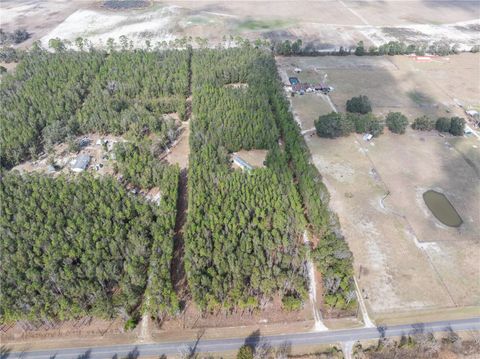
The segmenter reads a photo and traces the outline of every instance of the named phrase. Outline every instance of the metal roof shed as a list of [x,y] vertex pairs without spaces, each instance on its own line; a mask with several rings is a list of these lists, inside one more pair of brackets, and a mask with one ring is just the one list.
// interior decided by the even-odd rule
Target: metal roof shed
[[80,172],[84,171],[87,167],[90,161],[90,158],[92,158],[88,155],[81,155],[77,157],[77,158],[71,169],[75,172]]
[[250,171],[254,168],[252,166],[238,156],[237,155],[233,155],[233,159],[234,163],[238,165],[242,170]]

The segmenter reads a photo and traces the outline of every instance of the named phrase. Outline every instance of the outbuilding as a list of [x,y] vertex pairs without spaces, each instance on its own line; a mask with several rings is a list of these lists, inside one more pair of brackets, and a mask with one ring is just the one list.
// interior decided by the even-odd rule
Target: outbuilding
[[373,135],[369,133],[365,133],[363,136],[363,140],[368,141],[370,141],[373,137]]
[[235,164],[240,167],[243,171],[247,171],[250,172],[253,168],[253,167],[237,155],[235,154],[234,153],[232,157],[234,164]]
[[83,154],[77,157],[74,164],[73,164],[71,168],[73,172],[81,172],[85,170],[88,166],[90,161],[91,156]]

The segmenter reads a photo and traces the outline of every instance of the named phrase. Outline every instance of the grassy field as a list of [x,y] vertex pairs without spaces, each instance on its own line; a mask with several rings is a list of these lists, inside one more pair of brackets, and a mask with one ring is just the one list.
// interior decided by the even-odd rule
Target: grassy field
[[[440,312],[446,311],[453,316],[478,310],[480,303],[479,267],[480,255],[478,215],[480,211],[479,194],[480,142],[475,138],[441,136],[436,132],[418,132],[408,129],[406,135],[395,135],[388,132],[370,142],[365,142],[359,134],[333,140],[307,135],[305,138],[312,154],[312,161],[318,167],[331,194],[331,207],[338,213],[343,231],[354,254],[356,274],[373,318],[388,322],[420,313],[428,313],[429,318],[437,318]],[[284,81],[293,74],[293,68],[299,67],[303,70],[299,77],[303,81],[320,82],[327,73],[328,84],[335,88],[330,99],[340,111],[344,111],[345,101],[353,96],[365,94],[372,100],[375,114],[384,115],[390,111],[401,111],[411,119],[424,114],[432,117],[464,115],[459,103],[467,107],[478,107],[480,82],[478,63],[480,56],[467,54],[448,58],[436,58],[430,63],[420,63],[409,57],[360,58],[356,57],[278,58],[279,71]],[[460,228],[445,227],[435,218],[423,202],[422,193],[429,189],[434,189],[445,194],[465,221]],[[317,117],[332,110],[323,96],[307,94],[291,98],[293,110],[303,130],[310,128]]]
[[[480,105],[480,99],[478,91],[480,79],[480,68],[478,64],[480,58],[479,54],[463,54],[459,56],[445,57],[435,57],[429,62],[418,62],[415,57],[402,56],[390,57],[301,57],[277,58],[284,80],[288,81],[288,76],[294,75],[293,68],[298,67],[303,70],[298,76],[301,81],[316,82],[322,81],[326,78],[328,85],[333,86],[334,90],[330,96],[334,104],[340,111],[344,111],[346,101],[352,97],[362,94],[369,97],[377,114],[384,115],[390,111],[401,111],[412,119],[421,115],[439,116],[464,115],[458,103],[466,107],[473,108]],[[312,109],[316,106],[310,101]]]

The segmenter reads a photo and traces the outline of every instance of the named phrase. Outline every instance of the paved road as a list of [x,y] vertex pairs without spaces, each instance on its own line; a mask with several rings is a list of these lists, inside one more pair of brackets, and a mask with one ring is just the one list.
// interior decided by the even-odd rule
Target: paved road
[[[197,352],[217,352],[229,350],[236,350],[246,342],[254,345],[259,339],[258,335],[252,335],[247,338],[217,339],[184,342],[119,345],[106,347],[78,348],[23,352],[8,352],[8,348],[2,347],[0,359],[14,359],[18,358],[29,359],[96,359],[129,357],[133,359],[142,356],[158,356],[162,354],[178,354],[195,347]],[[383,332],[385,336],[399,336],[417,331],[434,332],[444,331],[450,328],[455,331],[470,330],[480,330],[480,317],[471,319],[391,326],[383,329],[375,328],[363,328],[322,332],[312,332],[269,336],[263,337],[270,345],[275,346],[284,344],[297,345],[333,343],[379,338]]]

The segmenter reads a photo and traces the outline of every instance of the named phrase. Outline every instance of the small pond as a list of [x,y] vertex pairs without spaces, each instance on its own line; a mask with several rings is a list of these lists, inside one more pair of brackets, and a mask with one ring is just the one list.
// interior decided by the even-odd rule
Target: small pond
[[433,190],[429,190],[423,194],[423,198],[427,206],[438,220],[444,224],[451,227],[459,227],[463,222],[462,218],[461,218],[456,210],[444,194],[437,192]]

